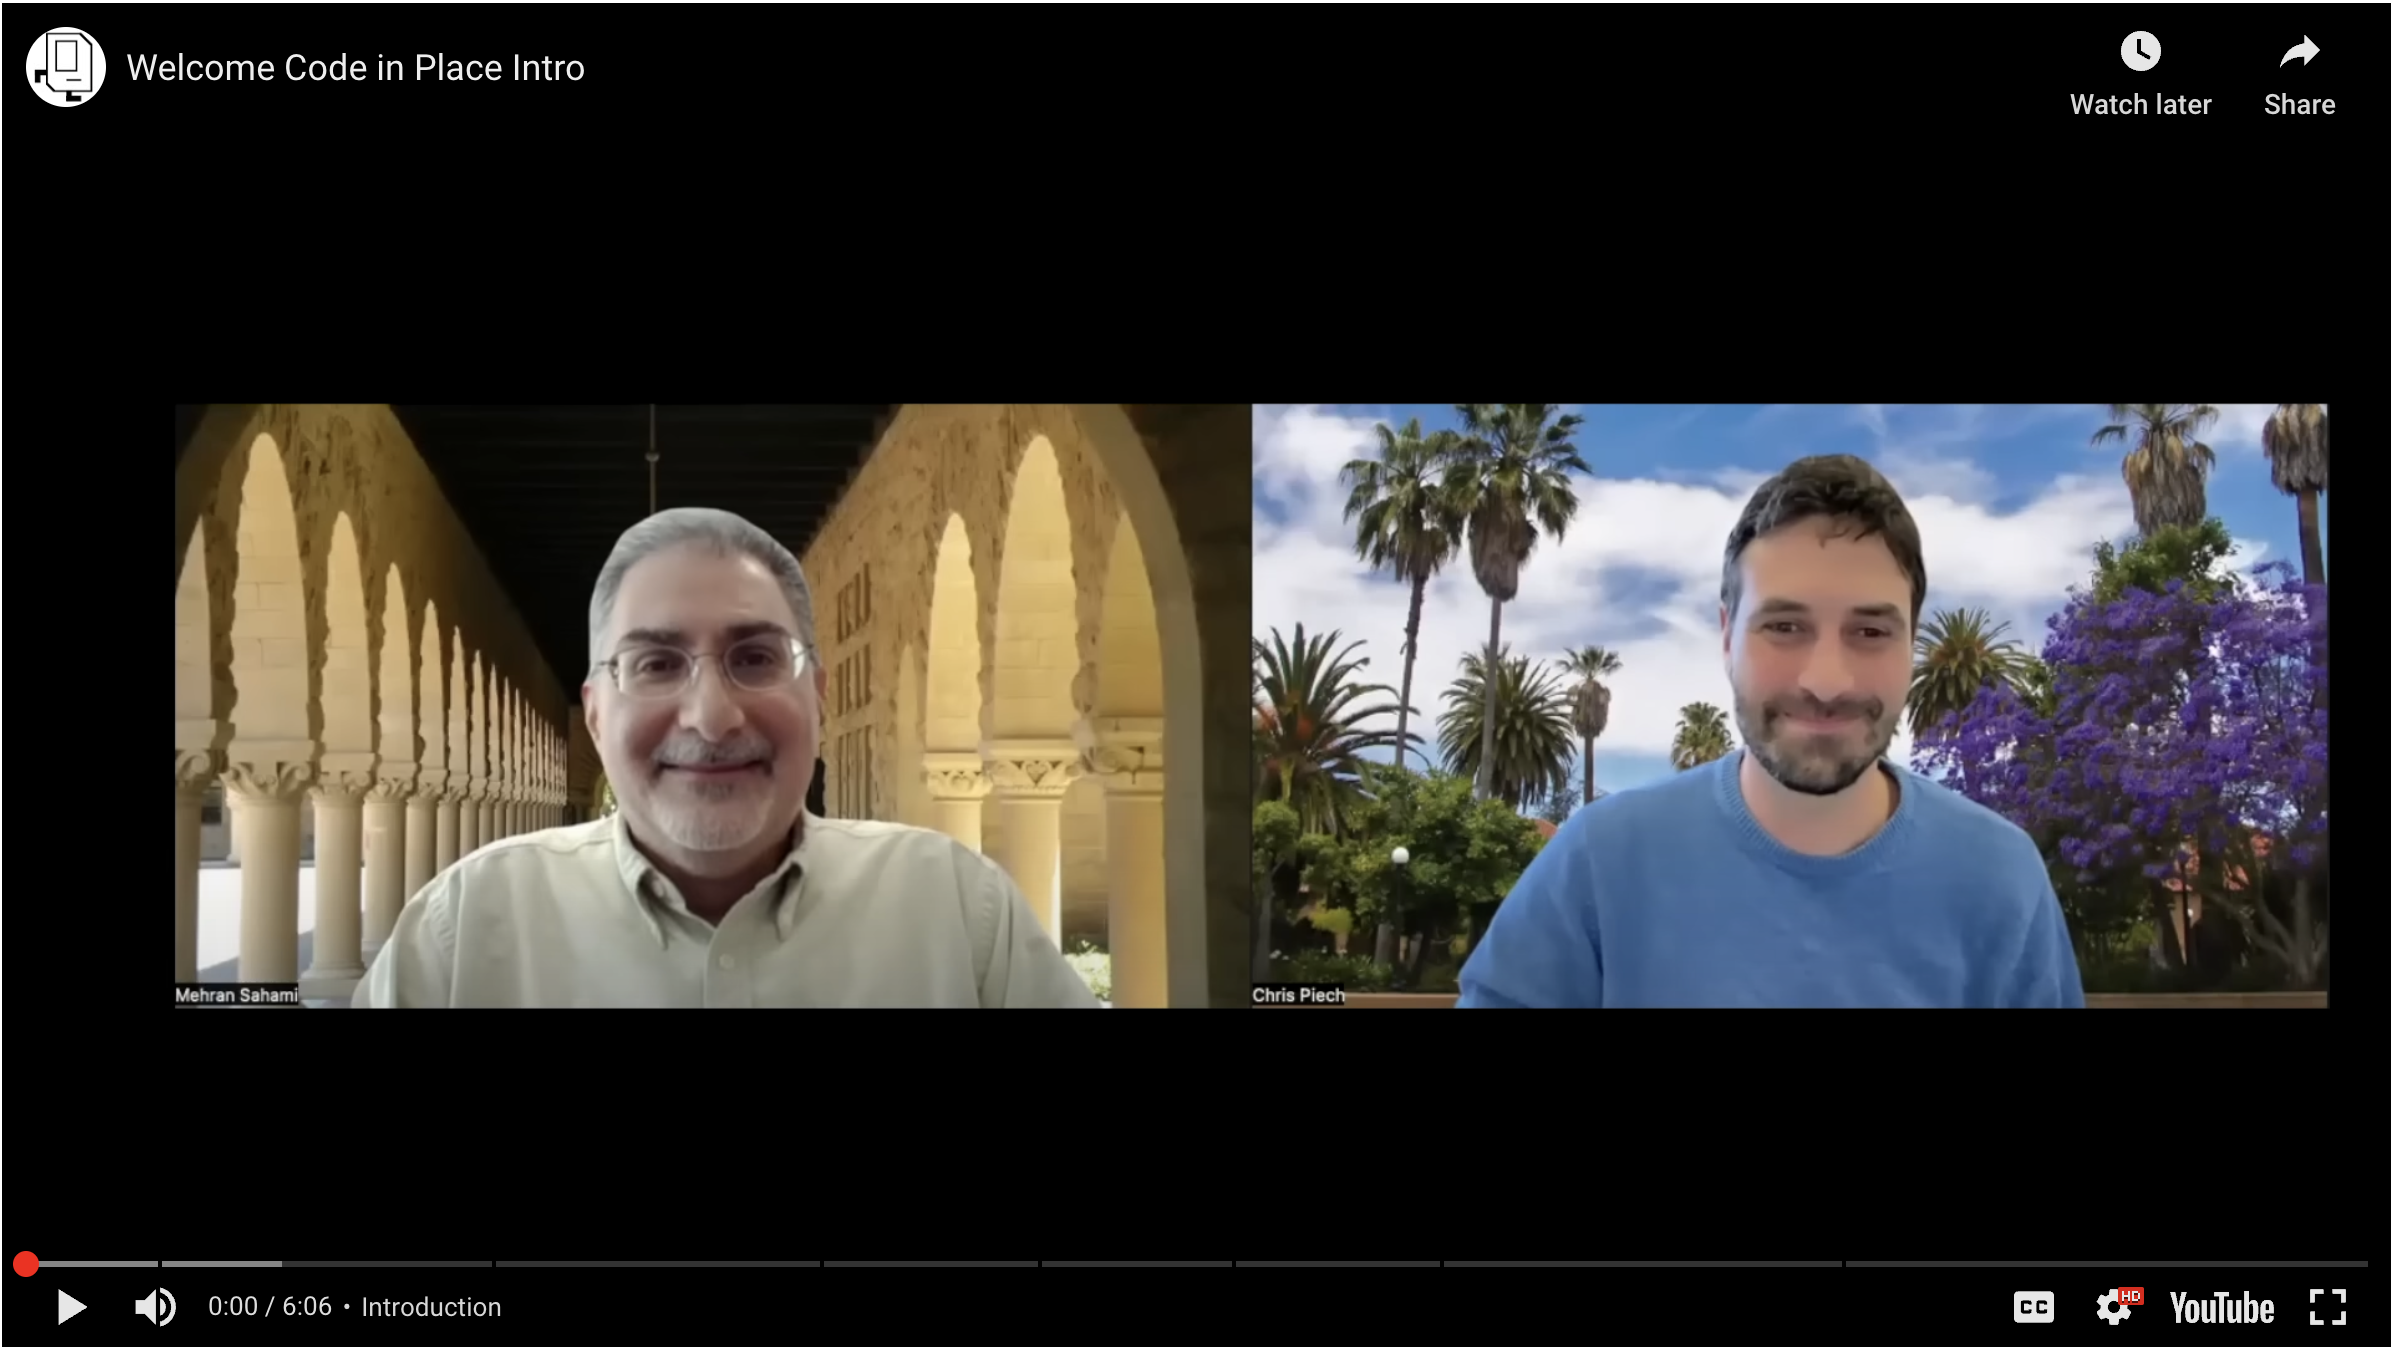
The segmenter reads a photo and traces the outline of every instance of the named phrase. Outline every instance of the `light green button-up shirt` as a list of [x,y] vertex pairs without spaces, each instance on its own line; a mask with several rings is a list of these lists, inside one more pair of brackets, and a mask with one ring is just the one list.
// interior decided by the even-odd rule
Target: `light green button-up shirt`
[[802,846],[713,926],[692,914],[672,884],[633,846],[619,816],[517,836],[483,847],[443,872],[409,901],[353,998],[354,1007],[1088,1007],[1101,1005],[1043,930],[1013,881],[988,858],[940,833],[890,823],[807,818]]

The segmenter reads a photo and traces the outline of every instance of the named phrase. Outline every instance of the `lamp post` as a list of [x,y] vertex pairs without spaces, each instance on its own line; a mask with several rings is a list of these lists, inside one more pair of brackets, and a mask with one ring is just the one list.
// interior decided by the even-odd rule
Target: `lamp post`
[[1394,881],[1389,925],[1396,932],[1397,946],[1391,953],[1391,983],[1399,988],[1407,985],[1409,963],[1402,956],[1400,945],[1402,934],[1402,916],[1405,910],[1405,883],[1408,877],[1409,850],[1399,845],[1393,849],[1390,859],[1394,869]]

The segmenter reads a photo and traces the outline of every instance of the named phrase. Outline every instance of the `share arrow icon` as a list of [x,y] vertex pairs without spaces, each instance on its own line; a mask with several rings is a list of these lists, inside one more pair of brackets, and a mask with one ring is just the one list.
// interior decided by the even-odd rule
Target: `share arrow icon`
[[2291,48],[2279,62],[2279,68],[2296,57],[2302,60],[2305,67],[2319,52],[2319,47],[2305,35],[2302,43]]

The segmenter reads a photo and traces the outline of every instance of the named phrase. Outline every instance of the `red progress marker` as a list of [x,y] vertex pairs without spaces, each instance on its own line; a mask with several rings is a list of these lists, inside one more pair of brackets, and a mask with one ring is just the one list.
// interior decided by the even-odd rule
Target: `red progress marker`
[[12,1268],[20,1277],[32,1277],[39,1267],[39,1261],[35,1254],[30,1251],[22,1251],[15,1255],[12,1261]]

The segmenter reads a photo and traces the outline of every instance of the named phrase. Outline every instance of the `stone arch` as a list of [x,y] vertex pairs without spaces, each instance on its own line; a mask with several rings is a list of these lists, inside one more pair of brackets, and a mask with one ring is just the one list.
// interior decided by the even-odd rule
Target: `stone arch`
[[307,644],[307,602],[295,510],[281,450],[270,435],[258,434],[239,463],[242,483],[237,490],[237,582],[231,616],[233,734],[246,745],[305,746],[299,752],[278,754],[275,761],[312,762],[314,748],[310,714],[315,702]]
[[199,967],[199,868],[202,857],[217,849],[210,848],[204,812],[214,773],[222,730],[217,707],[215,632],[207,584],[207,563],[204,529],[192,530],[177,577],[175,693],[178,810],[176,840],[178,858],[175,903],[175,968],[177,981],[195,981]]
[[[1108,529],[1100,584],[1088,588],[1093,598],[1081,616],[1092,652],[1088,664],[1089,744],[1120,748],[1158,737],[1163,708],[1161,663],[1152,596],[1134,527],[1117,518]],[[1115,884],[1107,804],[1108,783],[1103,773],[1091,773],[1072,782],[1062,802],[1062,928],[1067,949],[1086,939],[1101,943],[1111,952],[1118,936],[1163,930],[1161,911],[1130,913],[1122,905],[1160,898],[1152,887]],[[1114,954],[1116,997],[1129,1005],[1164,1005],[1160,944],[1151,950]],[[1159,839],[1132,839],[1129,849],[1159,849]],[[1138,986],[1125,992],[1124,966],[1135,966],[1143,972],[1125,980]]]
[[412,775],[413,765],[419,763],[417,674],[421,666],[415,655],[408,619],[408,605],[403,577],[395,564],[389,568],[385,582],[381,644],[377,690],[379,736],[377,751],[386,776]]
[[512,745],[515,766],[513,775],[519,806],[530,797],[537,778],[531,710],[522,689],[513,690],[512,701],[515,723]]
[[[1026,846],[1011,826],[1018,816],[1033,827],[1042,785],[1071,773],[1072,760],[1105,777],[1108,834],[1116,812],[1143,816],[1121,834],[1152,839],[1138,885],[1166,895],[1169,1005],[1247,1004],[1251,898],[1241,862],[1251,807],[1243,767],[1243,617],[1251,587],[1247,496],[1220,467],[1248,449],[1247,409],[1228,405],[907,404],[893,417],[842,503],[805,549],[808,574],[835,586],[867,567],[874,608],[891,621],[866,623],[865,650],[922,676],[900,693],[898,676],[875,680],[874,704],[832,732],[903,724],[920,698],[925,762],[899,761],[893,733],[880,739],[883,762],[905,776],[927,769],[939,828],[979,836],[985,793],[985,849],[1036,899],[1051,884],[1053,843]],[[980,743],[985,757],[943,754],[932,737],[942,663],[930,654],[947,609],[968,592],[978,632],[957,645],[978,653],[977,739],[991,739],[987,707],[996,682],[999,581],[1007,560],[1002,544],[1021,466],[1042,435],[1056,458],[1070,532],[1078,646],[1069,695],[1085,741],[1034,754],[1028,744]],[[1139,755],[1133,783],[1115,800],[1121,737],[1102,734],[1103,594],[1119,529],[1136,531],[1160,636],[1165,752]],[[575,781],[591,781],[576,742]],[[1108,836],[1108,863],[1125,848]]]
[[[271,435],[259,433],[249,441],[244,456],[226,460],[227,477],[237,471],[235,573],[231,618],[230,781],[236,792],[226,803],[234,837],[228,855],[243,863],[239,971],[244,980],[286,982],[296,980],[300,903],[297,869],[310,816],[296,807],[299,788],[313,772],[318,755],[316,672],[310,653],[307,584],[296,511],[282,448]],[[264,855],[250,829],[252,808],[260,812]]]
[[[466,707],[467,774],[470,786],[477,798],[486,790],[488,771],[488,673],[482,654],[477,649],[469,655]],[[473,838],[476,848],[483,842],[477,824]],[[468,850],[461,840],[459,849],[461,856]],[[469,802],[465,808],[478,809],[477,803]]]
[[[445,672],[442,632],[437,601],[426,599],[420,649],[420,674],[418,686],[418,722],[421,728],[420,766],[426,772],[445,772],[447,765],[448,719],[444,692]],[[442,779],[426,776],[428,782]]]
[[[1194,582],[1188,566],[1188,551],[1155,459],[1124,405],[1077,405],[1072,409],[1090,449],[1112,486],[1129,530],[1135,532],[1154,610],[1163,698],[1164,830],[1168,1004],[1196,1006],[1210,1002],[1211,964],[1243,965],[1251,936],[1248,903],[1240,902],[1244,862],[1216,876],[1208,873],[1208,844],[1223,858],[1241,857],[1252,811],[1244,774],[1236,763],[1206,763],[1206,690]],[[1226,686],[1219,690],[1222,724],[1235,724],[1244,690]],[[1208,840],[1208,802],[1222,836]],[[1236,748],[1225,734],[1217,739],[1224,751]]]
[[[324,602],[325,634],[320,695],[322,710],[320,722],[321,742],[326,755],[367,756],[375,753],[373,666],[368,638],[364,582],[357,537],[346,511],[335,515],[328,554]],[[341,768],[354,770],[357,765],[342,763]]]
[[[175,704],[178,727],[177,751],[208,751],[217,747],[215,722],[218,716],[212,611],[207,590],[207,564],[204,531],[196,529],[191,533],[176,582],[176,663]],[[205,725],[196,743],[187,742],[186,725],[196,728]]]
[[501,673],[496,680],[494,719],[496,727],[493,775],[498,781],[503,815],[506,801],[511,799],[516,783],[517,760],[515,738],[518,725],[513,683],[509,677]]
[[1103,591],[1102,618],[1098,632],[1097,711],[1104,717],[1159,718],[1165,713],[1163,659],[1153,591],[1136,529],[1125,519],[1116,528]]
[[933,752],[978,752],[983,738],[980,673],[982,662],[978,623],[979,605],[972,547],[961,516],[950,514],[938,543],[927,636],[924,729],[925,748]]
[[980,584],[974,568],[978,559],[962,515],[948,513],[936,546],[925,640],[921,772],[932,825],[974,849],[983,846],[983,813],[978,802],[986,787],[981,757],[983,738],[982,657]]
[[465,789],[472,775],[472,682],[469,672],[469,658],[462,629],[448,629],[450,658],[449,701],[449,786],[452,793]]
[[1043,433],[1032,438],[1015,473],[998,554],[995,639],[986,723],[993,739],[1068,740],[1077,717],[1071,690],[1079,668],[1071,521],[1053,445]]

